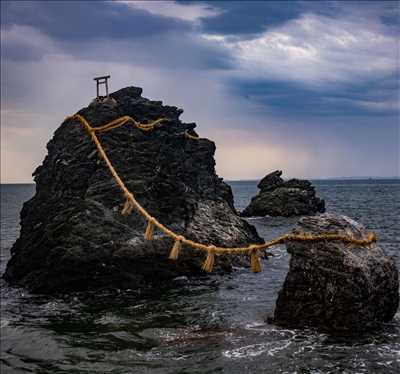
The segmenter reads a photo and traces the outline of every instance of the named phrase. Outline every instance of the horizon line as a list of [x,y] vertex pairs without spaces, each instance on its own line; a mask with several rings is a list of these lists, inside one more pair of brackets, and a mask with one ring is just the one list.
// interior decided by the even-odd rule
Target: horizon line
[[[400,179],[400,176],[355,176],[347,177],[343,176],[341,177],[311,177],[307,178],[303,177],[292,177],[282,178],[285,180],[294,179],[318,181],[319,180],[383,180],[381,179],[393,180]],[[227,179],[223,178],[224,181],[229,182],[256,182],[260,181],[263,177],[256,179],[252,178],[248,179],[249,178],[235,179]],[[31,185],[37,184],[33,181],[29,182],[0,182],[0,185],[26,185],[33,184]]]

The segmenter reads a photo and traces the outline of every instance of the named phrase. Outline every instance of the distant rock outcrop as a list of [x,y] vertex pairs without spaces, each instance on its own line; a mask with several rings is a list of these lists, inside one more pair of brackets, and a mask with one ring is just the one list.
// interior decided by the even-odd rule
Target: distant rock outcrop
[[[104,164],[99,158],[95,145],[79,122],[67,120],[57,129],[52,140],[47,145],[48,153],[42,165],[35,170],[36,195],[25,203],[21,213],[21,234],[12,249],[12,257],[8,264],[5,277],[8,281],[25,286],[34,291],[47,293],[103,287],[136,288],[149,283],[164,281],[178,276],[202,273],[201,264],[205,254],[183,248],[177,262],[167,259],[173,242],[156,230],[154,240],[145,242],[143,235],[146,223],[135,211],[129,216],[122,216],[120,212],[125,200]],[[206,139],[193,140],[184,136],[185,131],[194,132],[195,123],[182,123],[179,119],[181,109],[143,98],[141,88],[127,87],[114,93],[105,101],[95,101],[78,112],[94,126],[100,126],[124,115],[128,115],[143,123],[165,117],[166,123],[146,133],[133,126],[127,125],[98,136],[115,167],[128,187],[144,207],[161,222],[188,239],[221,246],[233,246],[262,241],[254,228],[239,217],[234,208],[231,188],[215,174],[214,143]],[[230,271],[232,256],[221,256],[216,265],[219,270]]]
[[259,192],[251,201],[249,205],[241,214],[243,217],[258,216],[282,216],[286,217],[312,214],[325,211],[325,202],[316,196],[314,188],[309,181],[305,180],[291,179],[285,182],[281,177],[283,171],[277,170],[264,177],[258,184]]
[[[277,300],[274,319],[277,324],[290,327],[315,327],[325,330],[336,330],[359,331],[375,326],[380,323],[390,321],[396,313],[399,303],[399,292],[398,273],[394,261],[385,255],[383,251],[374,243],[366,247],[349,246],[337,241],[328,241],[324,242],[289,242],[286,249],[291,255],[290,268]],[[357,239],[365,237],[367,233],[363,226],[347,217],[330,214],[323,214],[310,217],[303,217],[294,232],[305,232],[318,235],[327,233],[349,235]]]

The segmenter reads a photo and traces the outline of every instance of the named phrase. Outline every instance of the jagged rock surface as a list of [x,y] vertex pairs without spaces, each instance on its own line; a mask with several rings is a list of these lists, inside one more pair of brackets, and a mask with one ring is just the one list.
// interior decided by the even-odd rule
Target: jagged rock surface
[[[125,200],[103,162],[99,160],[95,146],[85,130],[78,122],[69,120],[62,123],[47,146],[48,154],[43,163],[34,173],[36,195],[24,204],[21,214],[21,235],[12,248],[12,257],[8,264],[5,277],[8,281],[25,286],[34,291],[47,293],[105,287],[136,288],[151,282],[158,282],[182,275],[200,274],[204,254],[183,248],[178,261],[167,260],[173,241],[156,232],[154,241],[146,242],[143,238],[146,223],[136,212],[126,217],[119,214]],[[143,123],[163,117],[167,118],[165,124],[147,133],[129,125],[98,135],[116,169],[136,198],[150,213],[172,229],[190,239],[215,245],[230,246],[262,241],[254,228],[239,217],[234,209],[231,188],[215,174],[214,143],[208,139],[192,140],[183,136],[185,130],[194,131],[195,123],[182,123],[179,119],[182,110],[172,106],[163,106],[161,101],[151,101],[141,96],[142,88],[128,87],[112,94],[110,99],[103,102],[94,101],[87,107],[79,111],[93,126],[99,126],[124,115],[128,115]],[[217,270],[230,271],[232,257],[222,255],[216,262]]]
[[[290,327],[304,327],[313,326],[323,330],[350,331],[360,331],[375,326],[380,323],[390,321],[396,313],[399,303],[399,292],[398,273],[394,260],[386,256],[380,247],[375,243],[367,247],[354,246],[350,247],[338,241],[329,242],[294,242],[287,244],[287,250],[291,255],[290,268],[277,300],[274,319],[277,324]],[[333,233],[347,234],[359,239],[366,236],[366,231],[363,226],[348,217],[330,214],[324,214],[311,217],[303,217],[299,222],[294,232],[305,232],[314,234]]]
[[287,217],[312,214],[325,211],[325,202],[316,196],[314,188],[309,181],[305,180],[291,179],[285,182],[281,177],[282,171],[278,170],[267,175],[259,182],[258,187],[260,191],[251,201],[249,205],[241,214],[243,217],[260,216],[282,216]]

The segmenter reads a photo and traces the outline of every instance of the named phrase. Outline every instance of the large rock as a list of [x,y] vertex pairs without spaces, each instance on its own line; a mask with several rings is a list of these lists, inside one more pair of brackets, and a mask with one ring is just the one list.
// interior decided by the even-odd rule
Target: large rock
[[[184,247],[178,261],[167,260],[173,241],[156,232],[155,240],[148,242],[143,239],[146,222],[135,212],[127,217],[120,215],[124,198],[103,162],[99,158],[94,144],[79,122],[67,120],[57,129],[52,140],[47,144],[48,154],[43,163],[34,173],[37,194],[25,204],[21,213],[21,235],[12,248],[12,257],[8,264],[5,277],[10,282],[17,283],[39,292],[57,292],[102,287],[136,288],[148,283],[164,281],[180,275],[200,274],[204,255]],[[79,111],[92,125],[99,126],[124,115],[128,115],[143,123],[166,116],[167,121],[152,131],[145,133],[133,126],[127,125],[98,136],[121,177],[140,203],[154,216],[167,226],[193,240],[216,245],[231,246],[261,241],[254,228],[239,217],[234,208],[231,188],[215,174],[214,143],[206,139],[194,140],[184,137],[185,130],[193,132],[195,123],[183,123],[178,119],[183,110],[170,106],[163,106],[161,101],[152,101],[141,97],[142,89],[135,87],[127,87],[112,94],[110,99],[103,102],[96,101]],[[216,262],[217,270],[230,271],[232,256],[220,256]]]
[[[396,312],[399,304],[399,294],[398,273],[394,261],[385,255],[381,248],[375,243],[366,247],[355,246],[349,247],[338,241],[328,241],[326,242],[292,242],[287,245],[287,250],[291,255],[290,268],[277,300],[274,319],[277,324],[290,327],[303,327],[312,326],[327,330],[362,330],[392,319]],[[367,235],[363,226],[347,217],[330,214],[324,214],[311,217],[305,217],[300,220],[294,232],[305,232],[314,234],[333,233],[350,235],[359,240]]]
[[283,171],[277,170],[264,177],[258,184],[259,192],[251,201],[249,206],[240,214],[245,217],[256,216],[282,216],[286,217],[313,214],[317,212],[325,212],[325,202],[316,196],[315,190],[309,181],[305,180],[291,179],[285,182],[281,177]]

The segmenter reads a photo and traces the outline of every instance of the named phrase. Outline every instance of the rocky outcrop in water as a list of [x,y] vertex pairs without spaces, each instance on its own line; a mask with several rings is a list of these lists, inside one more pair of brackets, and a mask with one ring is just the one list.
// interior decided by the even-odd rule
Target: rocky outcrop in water
[[305,180],[291,179],[285,182],[281,177],[283,171],[277,170],[264,177],[258,184],[259,192],[251,201],[249,205],[241,214],[243,217],[260,216],[279,216],[288,217],[312,214],[325,211],[325,202],[316,196],[314,188],[309,181]]
[[[43,163],[33,174],[36,184],[36,195],[24,204],[21,214],[21,235],[12,248],[12,257],[8,264],[5,277],[8,281],[25,286],[34,291],[47,293],[105,287],[136,288],[149,283],[165,281],[181,275],[200,274],[204,254],[183,248],[177,261],[167,260],[173,242],[156,231],[154,240],[146,242],[143,238],[146,223],[137,212],[125,217],[120,214],[124,201],[122,194],[98,155],[94,144],[79,122],[67,120],[57,129],[52,140],[47,144],[48,154]],[[117,171],[138,200],[150,213],[170,228],[190,239],[215,245],[232,246],[261,241],[254,228],[239,217],[234,209],[231,188],[215,174],[214,143],[206,139],[193,140],[184,136],[185,130],[194,133],[195,123],[182,123],[179,119],[182,110],[172,106],[165,106],[159,101],[151,101],[141,96],[142,88],[128,87],[111,94],[111,99],[101,102],[96,101],[78,112],[94,126],[100,126],[123,115],[128,115],[143,123],[163,117],[168,118],[163,124],[149,133],[128,125],[98,135]],[[216,263],[217,271],[230,271],[232,256],[221,256]]]
[[[277,300],[274,319],[277,324],[290,327],[316,327],[324,330],[359,331],[375,326],[380,323],[390,321],[396,313],[399,303],[399,292],[398,273],[394,261],[385,255],[381,248],[375,242],[368,247],[349,246],[337,241],[327,242],[294,242],[287,244],[287,250],[291,255],[290,268]],[[363,226],[348,217],[330,214],[324,214],[311,217],[303,217],[299,222],[294,232],[305,232],[315,234],[322,234],[326,233],[350,235],[357,239],[365,237],[367,233]]]

